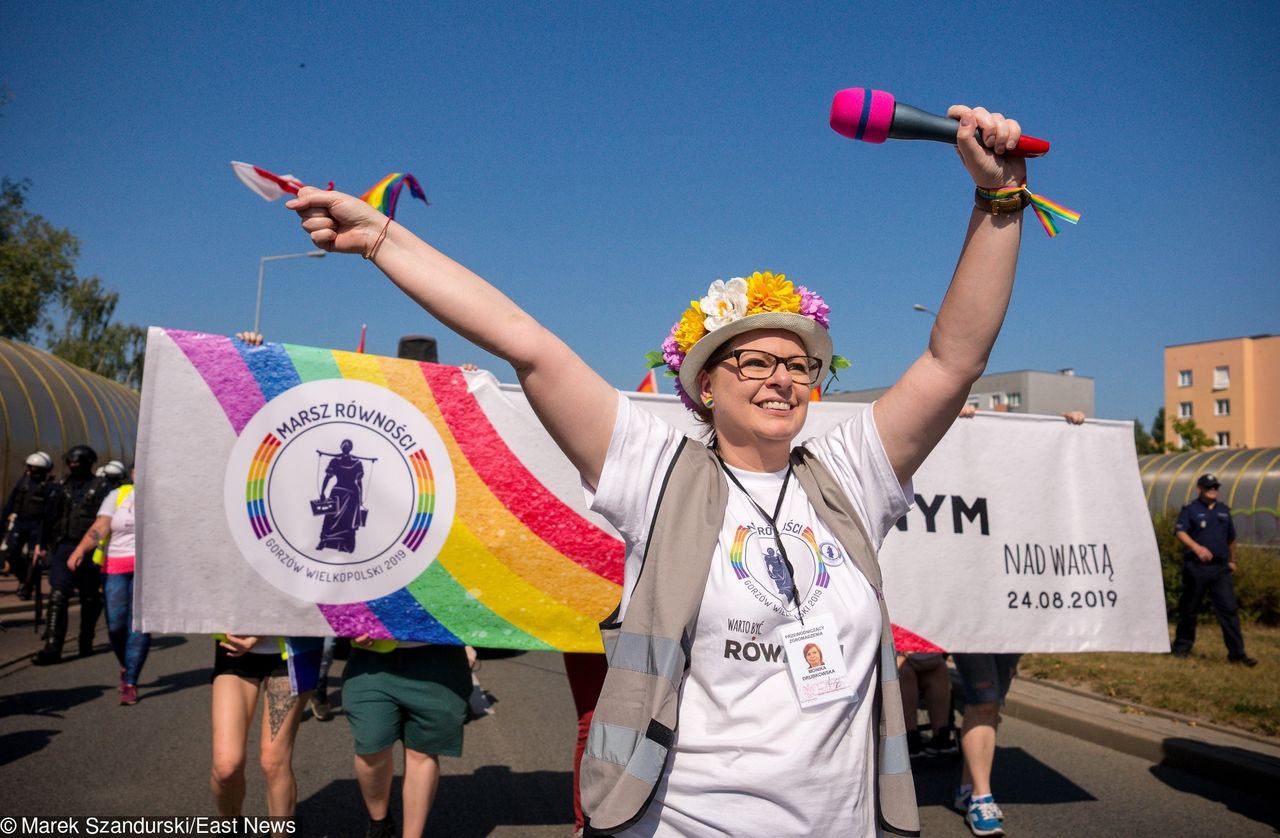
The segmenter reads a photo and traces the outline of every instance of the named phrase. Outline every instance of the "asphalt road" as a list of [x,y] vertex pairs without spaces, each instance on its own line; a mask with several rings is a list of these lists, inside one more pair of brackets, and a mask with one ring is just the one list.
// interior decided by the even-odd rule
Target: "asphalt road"
[[[116,700],[117,665],[103,642],[100,654],[43,669],[21,663],[0,669],[0,815],[190,815],[214,813],[208,786],[210,640],[206,637],[159,637],[142,678],[140,704],[121,708]],[[994,781],[1010,835],[1114,835],[1137,836],[1271,835],[1280,827],[1280,805],[1010,718],[1002,728]],[[571,760],[575,726],[572,705],[558,654],[537,653],[485,660],[479,675],[485,687],[500,697],[497,713],[468,727],[464,758],[445,760],[439,797],[428,826],[429,834],[444,836],[571,836]],[[295,763],[299,789],[298,822],[303,835],[363,836],[365,816],[353,775],[349,731],[341,715],[325,724],[308,717],[299,733]],[[915,774],[926,836],[967,836],[962,818],[947,807],[959,770],[958,756],[918,762]],[[265,804],[251,749],[247,814],[265,814]],[[12,621],[0,641],[0,663],[11,659],[13,649],[31,642]]]

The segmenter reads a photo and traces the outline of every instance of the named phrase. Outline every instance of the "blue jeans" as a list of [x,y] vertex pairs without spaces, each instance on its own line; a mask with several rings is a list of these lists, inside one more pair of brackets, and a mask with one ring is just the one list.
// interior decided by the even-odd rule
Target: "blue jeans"
[[114,652],[125,672],[123,682],[135,686],[151,645],[151,634],[131,630],[134,573],[104,574],[105,603],[109,638]]

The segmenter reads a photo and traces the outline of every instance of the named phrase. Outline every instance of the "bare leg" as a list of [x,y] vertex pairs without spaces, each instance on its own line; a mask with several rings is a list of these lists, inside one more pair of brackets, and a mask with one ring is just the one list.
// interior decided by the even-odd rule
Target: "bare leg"
[[245,793],[245,757],[248,732],[260,689],[259,683],[231,674],[224,674],[214,679],[212,686],[212,745],[213,755],[210,785],[219,815],[226,816],[237,816],[241,814]]
[[268,815],[279,818],[292,817],[296,808],[296,782],[291,766],[294,743],[304,708],[310,694],[292,695],[289,676],[285,674],[269,676],[265,682],[266,698],[264,702],[260,746],[260,764],[265,779]]
[[961,733],[961,747],[963,758],[962,784],[972,784],[974,798],[991,794],[991,773],[994,760],[996,733],[999,721],[999,703],[966,705]]
[[420,838],[424,831],[427,818],[437,790],[439,777],[439,761],[437,755],[424,753],[405,747],[405,770],[403,786],[403,838]]
[[903,707],[905,727],[907,731],[917,730],[918,722],[919,686],[916,673],[912,666],[908,663],[905,656],[899,655],[897,659],[898,665],[898,676]]
[[371,820],[381,821],[387,818],[392,779],[394,774],[393,746],[373,754],[355,755],[355,767],[358,784]]
[[933,669],[919,674],[918,681],[925,697],[928,716],[931,728],[936,732],[951,725],[951,686],[949,674],[946,665],[939,665]]

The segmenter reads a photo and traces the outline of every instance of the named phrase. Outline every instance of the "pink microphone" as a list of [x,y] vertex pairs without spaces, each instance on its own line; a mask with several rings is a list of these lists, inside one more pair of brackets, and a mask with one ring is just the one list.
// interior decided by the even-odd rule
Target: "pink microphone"
[[[895,101],[893,95],[885,91],[850,88],[836,92],[831,108],[830,125],[838,133],[849,138],[874,143],[883,143],[886,139],[929,140],[955,144],[959,124],[957,120],[929,113]],[[1049,151],[1050,142],[1023,134],[1016,147],[1008,150],[1006,154],[1019,157],[1040,157]]]

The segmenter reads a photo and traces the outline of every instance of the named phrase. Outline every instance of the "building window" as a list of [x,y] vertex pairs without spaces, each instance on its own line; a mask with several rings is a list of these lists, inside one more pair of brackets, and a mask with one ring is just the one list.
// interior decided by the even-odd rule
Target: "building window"
[[1215,415],[1220,416],[1230,416],[1230,399],[1217,399],[1215,403]]
[[1213,387],[1214,390],[1218,390],[1227,389],[1230,385],[1229,366],[1220,366],[1214,368]]
[[967,403],[975,408],[979,408],[979,399],[971,397],[967,401]]
[[1179,418],[1191,418],[1193,414],[1192,402],[1179,402]]
[[990,403],[992,408],[995,409],[1003,403],[1004,399],[1002,394],[994,394],[990,396]]
[[1192,386],[1192,370],[1180,370],[1179,372],[1178,387],[1187,387]]
[[1217,433],[1217,443],[1218,447],[1230,447],[1230,436],[1229,432],[1221,431]]
[[1008,393],[1008,403],[1010,407],[1018,407],[1022,405],[1021,393]]

